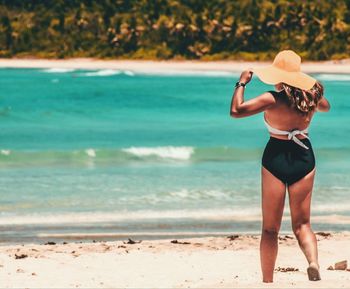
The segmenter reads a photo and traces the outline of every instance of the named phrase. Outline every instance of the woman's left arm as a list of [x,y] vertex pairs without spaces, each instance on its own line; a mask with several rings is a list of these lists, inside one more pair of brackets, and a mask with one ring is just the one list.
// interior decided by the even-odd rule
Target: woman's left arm
[[[240,86],[235,89],[232,99],[231,103],[230,116],[237,118],[249,116],[263,111],[272,105],[276,103],[274,96],[270,93],[266,92],[254,98],[244,102],[244,87]],[[253,72],[248,70],[242,72],[239,82],[242,82],[246,84],[251,80]]]

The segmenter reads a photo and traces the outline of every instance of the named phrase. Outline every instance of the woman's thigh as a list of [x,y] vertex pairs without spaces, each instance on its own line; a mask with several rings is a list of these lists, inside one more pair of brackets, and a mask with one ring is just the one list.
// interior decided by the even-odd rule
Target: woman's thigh
[[292,221],[292,226],[294,231],[300,225],[309,223],[310,219],[310,213],[311,199],[315,173],[315,167],[313,170],[300,180],[293,184],[288,187],[290,210]]
[[286,189],[286,185],[273,175],[266,169],[262,166],[261,176],[262,174],[262,204],[263,226],[263,230],[275,232],[279,231],[283,214],[284,205],[285,201]]

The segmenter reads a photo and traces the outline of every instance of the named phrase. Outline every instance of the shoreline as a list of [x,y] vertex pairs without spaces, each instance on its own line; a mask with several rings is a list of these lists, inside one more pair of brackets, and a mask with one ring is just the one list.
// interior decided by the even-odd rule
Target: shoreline
[[[261,281],[259,254],[260,236],[252,235],[240,235],[236,234],[224,237],[208,237],[184,239],[144,240],[129,240],[108,242],[104,241],[98,241],[87,243],[76,242],[50,243],[43,245],[29,244],[0,246],[0,287],[36,287],[40,288],[59,287],[86,287],[107,288],[111,287],[140,288],[266,288],[266,284]],[[279,234],[279,251],[275,268],[274,283],[267,284],[269,288],[346,288],[350,282],[350,271],[326,270],[330,266],[337,262],[344,260],[350,256],[350,247],[346,246],[350,240],[350,232],[316,234],[319,250],[321,281],[317,282],[308,281],[306,272],[307,262],[300,249],[294,236]]]
[[[103,69],[113,69],[130,70],[136,72],[142,72],[165,73],[171,71],[177,72],[180,71],[209,71],[238,72],[251,67],[259,67],[271,64],[271,62],[259,62],[237,61],[194,61],[196,60],[178,61],[173,60],[165,61],[137,60],[104,60],[89,58],[55,59],[27,59],[14,58],[10,59],[0,59],[0,68],[37,68],[48,69],[52,68],[71,69],[84,69],[88,70]],[[308,61],[302,63],[302,71],[306,73],[350,73],[350,60],[346,60],[332,61],[321,61],[312,62]]]
[[[32,244],[38,245],[42,245],[48,242],[62,243],[63,242],[79,242],[86,243],[106,241],[107,242],[118,242],[129,238],[138,240],[151,241],[159,241],[169,239],[183,239],[183,240],[199,238],[224,238],[232,234],[233,230],[229,231],[223,232],[195,232],[197,231],[189,232],[138,232],[134,231],[124,232],[71,232],[47,232],[30,234],[29,231],[24,231],[24,236],[17,235],[18,231],[12,233],[12,236],[7,235],[0,237],[0,247],[5,246],[28,245]],[[350,230],[317,230],[313,225],[313,231],[318,235],[330,234],[334,235],[341,234],[350,234]],[[261,235],[261,231],[242,231],[234,230],[235,234],[239,235],[243,237],[252,236],[256,237]],[[293,235],[292,230],[280,229],[280,235]]]
[[[148,220],[141,220],[138,217],[127,220],[121,218],[117,213],[113,219],[110,213],[108,216],[92,214],[85,215],[73,214],[66,216],[62,215],[36,217],[31,219],[30,215],[24,216],[20,218],[13,217],[4,217],[0,218],[0,228],[3,232],[0,238],[0,246],[6,244],[27,244],[31,242],[38,244],[42,244],[49,241],[61,242],[65,241],[70,242],[79,241],[88,242],[105,240],[106,241],[119,241],[129,237],[134,238],[148,240],[157,240],[171,238],[223,237],[229,235],[233,230],[236,234],[245,235],[259,235],[261,232],[261,216],[243,216],[239,217],[221,216],[221,218],[204,218],[200,221],[193,218],[185,218],[178,214],[177,219],[172,219],[148,218]],[[338,214],[318,215],[313,214],[312,218],[313,230],[316,232],[329,232],[336,234],[340,232],[348,232],[350,235],[350,216]],[[282,223],[280,231],[283,234],[292,234],[290,223],[290,215],[286,214],[282,218]],[[145,218],[148,216],[143,211]],[[289,206],[285,206],[287,211]]]

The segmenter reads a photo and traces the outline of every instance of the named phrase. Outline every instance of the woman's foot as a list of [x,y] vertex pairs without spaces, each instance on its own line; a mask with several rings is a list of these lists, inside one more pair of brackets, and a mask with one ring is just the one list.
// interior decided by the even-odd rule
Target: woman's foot
[[308,277],[310,281],[317,281],[321,280],[319,270],[319,265],[316,263],[311,262],[308,267],[307,270]]

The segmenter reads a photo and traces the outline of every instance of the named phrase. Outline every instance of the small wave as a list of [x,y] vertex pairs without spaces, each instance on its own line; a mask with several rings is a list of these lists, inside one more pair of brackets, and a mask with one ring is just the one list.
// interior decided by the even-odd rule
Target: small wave
[[[248,148],[244,149],[224,146],[214,147],[170,146],[144,147],[139,147],[133,146],[125,148],[106,149],[104,148],[87,148],[80,150],[59,150],[37,151],[14,150],[4,149],[0,150],[0,168],[9,167],[20,167],[48,165],[56,166],[70,165],[84,166],[94,158],[95,165],[106,165],[110,164],[114,165],[138,162],[153,162],[157,162],[162,163],[171,161],[184,162],[190,161],[195,163],[202,162],[237,162],[254,161],[258,160],[262,153],[262,149]],[[350,149],[320,149],[320,156],[326,156],[325,160],[349,160]]]
[[124,74],[129,76],[133,76],[136,74],[134,72],[129,70],[125,70],[124,73]]
[[161,75],[168,76],[197,76],[218,77],[230,77],[234,76],[238,77],[239,73],[231,71],[217,70],[178,70],[175,69],[171,70],[162,70],[156,71],[158,70],[143,71],[140,73],[147,75],[157,75],[163,76]]
[[320,74],[316,75],[317,79],[321,80],[332,81],[349,81],[350,79],[350,74]]
[[[149,210],[104,212],[84,212],[56,213],[52,213],[17,215],[6,215],[0,216],[0,226],[13,225],[50,225],[55,224],[60,225],[69,224],[73,225],[82,224],[92,224],[122,222],[139,222],[163,220],[177,220],[175,221],[187,220],[202,221],[207,220],[219,222],[223,221],[242,222],[261,222],[261,207],[255,207],[243,208],[232,208],[202,209],[166,210],[153,211]],[[313,215],[312,219],[314,223],[325,224],[350,224],[350,215],[333,214],[323,215]],[[281,220],[286,222],[290,222],[290,215],[286,212]]]
[[118,70],[108,69],[104,69],[106,70],[101,70],[88,72],[81,74],[84,76],[89,76],[87,77],[96,76],[108,76],[117,75],[122,73],[122,71]]
[[118,199],[118,204],[123,204],[127,205],[134,204],[142,204],[146,205],[150,204],[155,205],[182,203],[182,204],[189,203],[200,202],[205,201],[209,202],[211,201],[216,202],[214,201],[222,202],[226,200],[227,202],[232,203],[233,198],[237,200],[239,195],[239,200],[251,203],[252,201],[252,197],[247,195],[242,195],[238,190],[240,189],[235,190],[195,189],[184,188],[177,190],[170,190],[166,192],[157,192],[145,194],[135,195],[127,195],[129,194],[121,195]]
[[1,150],[1,154],[6,156],[10,155],[11,151],[9,150]]
[[64,73],[71,72],[75,71],[75,69],[67,68],[51,68],[43,70],[43,72],[50,73]]
[[246,221],[257,221],[261,219],[259,208],[240,209],[242,210],[221,208],[219,209],[208,209],[186,210],[182,210],[152,211],[148,210],[108,212],[88,212],[80,213],[76,212],[56,214],[35,214],[3,216],[0,217],[0,225],[25,225],[58,224],[72,224],[85,223],[90,224],[112,222],[143,221],[147,220],[172,219],[180,220],[181,219],[193,219],[200,220],[207,219],[219,221],[229,220]]
[[85,151],[88,156],[92,157],[96,157],[96,151],[93,149],[86,149]]
[[[316,204],[312,207],[312,211],[316,213],[323,213],[325,212],[330,213],[349,212],[350,212],[350,203],[346,202],[341,202],[343,203],[334,203],[320,204]],[[344,187],[341,188],[337,187],[342,191],[348,191],[348,188]],[[336,190],[336,187],[331,187],[328,189],[332,190]]]
[[164,194],[158,197],[159,201],[167,201],[172,202],[177,199],[177,200],[181,200],[183,201],[187,199],[196,200],[200,201],[204,199],[221,200],[221,201],[226,199],[228,201],[232,200],[233,197],[234,199],[233,192],[235,191],[230,191],[214,190],[210,189],[206,190],[190,189],[182,189],[180,190],[175,191],[171,191],[167,194]]
[[345,225],[350,225],[350,216],[347,216],[335,214],[330,214],[332,215],[314,216],[312,216],[312,221],[315,223],[331,224],[335,224],[340,225],[340,224]]
[[123,151],[134,155],[139,157],[156,156],[161,158],[165,158],[183,160],[188,160],[194,152],[194,148],[192,147],[180,147],[166,146],[164,147],[132,147],[123,149]]

